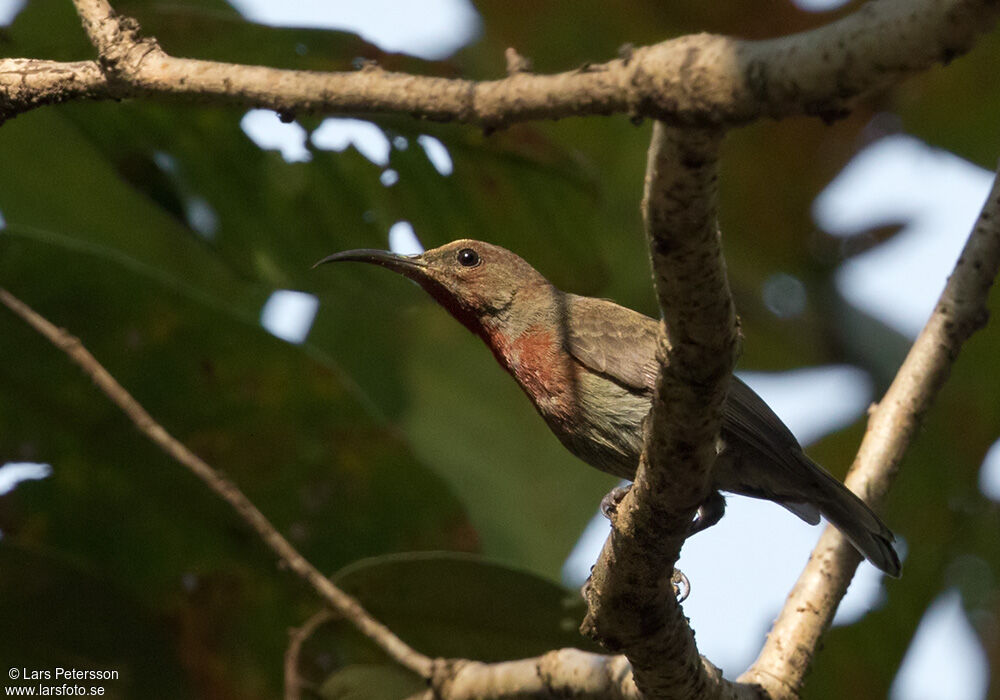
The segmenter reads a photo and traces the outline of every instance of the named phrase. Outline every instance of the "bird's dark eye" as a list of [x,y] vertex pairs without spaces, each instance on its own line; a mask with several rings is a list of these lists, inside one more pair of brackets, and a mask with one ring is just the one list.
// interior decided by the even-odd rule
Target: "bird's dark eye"
[[465,248],[458,251],[457,258],[460,265],[467,267],[476,267],[481,261],[479,255],[474,249],[469,248]]

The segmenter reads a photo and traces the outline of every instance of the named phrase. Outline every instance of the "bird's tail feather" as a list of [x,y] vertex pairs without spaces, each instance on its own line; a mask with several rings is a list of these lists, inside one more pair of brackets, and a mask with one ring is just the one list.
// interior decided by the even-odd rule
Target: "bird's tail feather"
[[845,487],[841,486],[842,491],[833,497],[818,504],[822,513],[852,544],[862,554],[874,565],[891,576],[899,578],[901,572],[901,564],[893,545],[894,536],[884,523],[869,509],[867,505]]
[[803,453],[799,452],[797,456],[814,468],[813,473],[820,475],[819,483],[821,494],[814,502],[823,516],[840,531],[865,558],[878,568],[891,576],[899,578],[901,571],[901,563],[892,544],[895,538],[891,531],[869,506],[837,479],[814,463]]

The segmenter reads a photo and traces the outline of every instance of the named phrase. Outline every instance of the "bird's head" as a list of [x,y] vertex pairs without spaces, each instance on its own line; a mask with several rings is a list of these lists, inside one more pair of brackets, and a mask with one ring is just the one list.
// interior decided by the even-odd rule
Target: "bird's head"
[[315,266],[335,262],[360,262],[378,265],[394,271],[415,281],[454,316],[473,331],[482,334],[482,323],[488,318],[503,324],[519,294],[549,287],[547,280],[519,256],[501,247],[476,240],[461,239],[417,255],[406,256],[386,251],[367,249],[351,250],[333,254],[318,262]]

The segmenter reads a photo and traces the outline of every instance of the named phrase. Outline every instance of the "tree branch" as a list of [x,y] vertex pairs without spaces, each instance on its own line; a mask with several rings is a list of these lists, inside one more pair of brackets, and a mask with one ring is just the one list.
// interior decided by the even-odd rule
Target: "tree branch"
[[[987,300],[989,291],[1000,269],[1000,173],[935,308],[878,407],[872,411],[866,434],[845,483],[875,509],[883,502],[898,471],[905,451],[914,439],[924,415],[947,378],[964,342],[988,321]],[[758,659],[740,679],[760,684],[776,699],[796,699],[822,634],[828,627],[860,561],[860,555],[835,528],[827,527],[790,595]]]
[[8,118],[41,106],[81,99],[108,99],[116,96],[96,61],[66,62],[19,58],[0,58],[0,125]]
[[[991,27],[1000,13],[1000,5],[989,0],[877,0],[849,16],[818,29],[777,39],[749,41],[708,34],[691,35],[632,50],[630,56],[559,74],[539,75],[518,71],[501,80],[479,82],[402,74],[372,68],[350,73],[295,71],[171,57],[153,39],[141,38],[136,20],[117,15],[105,0],[74,0],[87,34],[98,51],[107,84],[94,85],[93,64],[42,62],[38,86],[24,88],[18,74],[0,73],[0,121],[44,104],[80,98],[103,99],[146,95],[173,96],[272,109],[291,114],[302,112],[369,114],[402,113],[433,120],[462,122],[497,128],[524,121],[599,114],[625,113],[684,126],[718,127],[744,124],[759,118],[809,114],[832,118],[843,114],[858,96],[884,87],[938,62],[946,62],[969,50],[977,36]],[[79,89],[64,75],[68,72],[91,89]],[[52,95],[60,73],[64,92]]]
[[440,661],[426,700],[526,700],[531,697],[540,700],[553,700],[570,697],[580,700],[644,700],[633,681],[629,662],[623,656],[605,656],[572,649],[553,650],[540,657],[488,664],[469,660]]
[[114,378],[74,336],[52,324],[5,289],[0,288],[0,302],[26,322],[65,354],[87,374],[107,397],[118,406],[140,431],[172,458],[186,467],[232,507],[243,521],[252,528],[287,567],[307,582],[331,608],[348,620],[399,664],[425,678],[430,678],[433,661],[409,647],[390,630],[367,613],[357,600],[342,591],[300,554],[237,487],[168,433]]
[[669,577],[689,530],[693,514],[709,493],[708,474],[714,462],[723,406],[738,347],[738,328],[727,279],[716,218],[716,161],[721,132],[695,130],[679,131],[658,122],[654,127],[647,168],[643,212],[658,298],[663,315],[659,352],[661,366],[643,454],[633,486],[612,515],[613,530],[594,569],[586,592],[589,608],[583,629],[612,651],[622,651],[633,665],[636,684],[647,698],[758,697],[756,689],[724,682],[720,671],[698,655],[693,634],[673,593]]

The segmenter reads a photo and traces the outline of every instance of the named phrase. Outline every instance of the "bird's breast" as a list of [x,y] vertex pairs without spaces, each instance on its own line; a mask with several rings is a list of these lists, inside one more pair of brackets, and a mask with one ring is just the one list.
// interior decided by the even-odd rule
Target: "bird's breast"
[[554,332],[539,326],[529,328],[516,338],[499,344],[501,362],[514,377],[544,415],[559,415],[569,412],[569,399],[572,394],[572,387],[577,382],[575,364],[562,347]]
[[565,350],[555,333],[540,327],[529,329],[515,339],[491,344],[500,362],[516,379],[553,432],[572,453],[597,468],[624,478],[631,478],[634,473],[641,444],[641,422],[649,408],[649,398],[634,393],[606,378],[588,371]]

